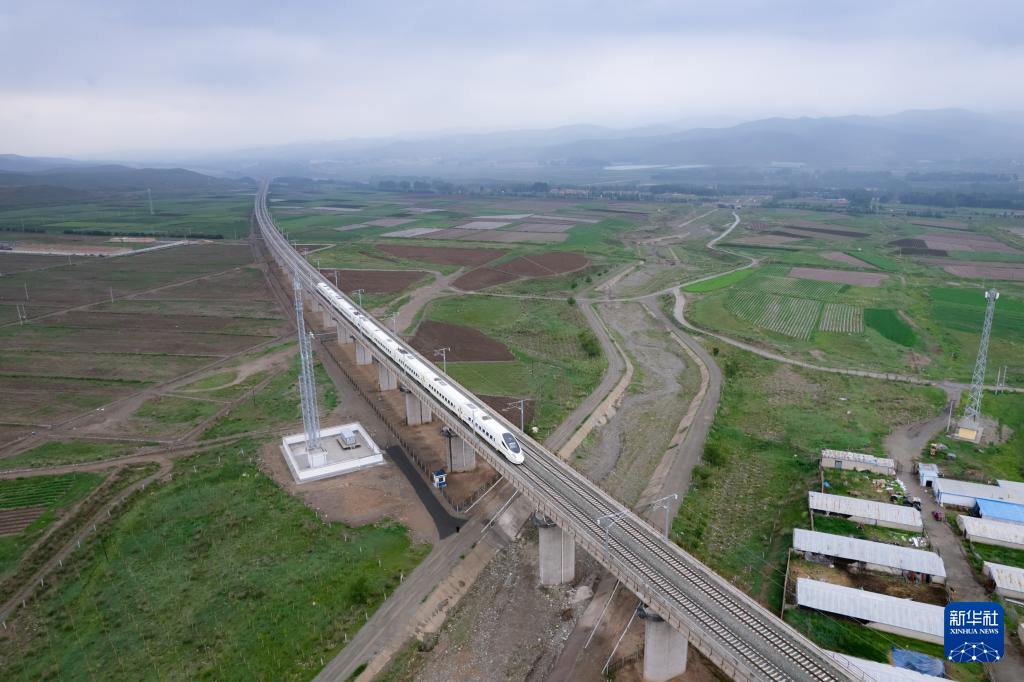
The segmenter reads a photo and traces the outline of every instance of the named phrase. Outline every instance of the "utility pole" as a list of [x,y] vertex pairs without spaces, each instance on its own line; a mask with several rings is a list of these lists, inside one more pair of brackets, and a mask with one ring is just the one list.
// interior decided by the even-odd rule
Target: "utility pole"
[[609,551],[609,536],[611,528],[624,518],[629,513],[627,509],[623,511],[616,512],[601,516],[597,518],[598,525],[604,530],[603,539],[603,549],[606,561],[608,559]]
[[520,417],[520,431],[524,431],[525,402],[525,399],[521,399],[519,400],[510,402],[506,407],[505,410],[511,409],[515,407],[519,407]]
[[356,296],[357,294],[359,307],[362,308],[362,295],[364,291],[364,289],[358,289],[353,292]]
[[29,298],[29,294],[27,284],[27,282],[24,282],[25,299],[26,301],[30,300]]
[[1003,365],[997,372],[997,376],[996,393],[1001,393],[1006,390],[1007,386],[1007,366]]
[[434,352],[435,356],[440,355],[442,359],[443,365],[443,372],[447,375],[447,353],[452,349],[449,347],[442,347],[444,348],[435,349]]
[[155,213],[152,196],[151,189],[147,188],[147,191],[149,204],[150,216],[155,215]]
[[112,287],[110,287],[109,290],[110,302],[112,303],[114,302],[114,298],[112,290]]
[[671,507],[670,502],[674,502],[678,500],[679,496],[678,493],[673,493],[653,501],[650,506],[652,510],[661,508],[665,510],[664,531],[665,537],[668,538],[670,529],[670,515]]

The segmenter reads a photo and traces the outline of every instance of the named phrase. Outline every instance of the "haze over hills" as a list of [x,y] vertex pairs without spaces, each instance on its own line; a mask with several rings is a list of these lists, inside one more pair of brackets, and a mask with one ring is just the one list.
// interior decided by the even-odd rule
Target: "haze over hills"
[[[382,139],[353,139],[259,147],[198,155],[181,153],[147,154],[125,163],[141,162],[151,166],[181,166],[228,177],[297,176],[364,180],[384,176],[413,176],[470,179],[479,178],[589,182],[603,180],[610,166],[660,167],[664,171],[695,166],[756,169],[799,164],[809,169],[905,170],[936,169],[1015,171],[1024,158],[1024,114],[991,115],[958,109],[908,111],[886,116],[849,116],[825,118],[769,118],[727,127],[682,129],[670,124],[620,130],[581,124],[549,129],[411,136]],[[6,156],[0,156],[0,169],[20,173],[0,172],[0,185],[56,185],[76,189],[212,188],[217,180],[178,169],[159,171],[134,169],[123,166],[85,166],[70,160]]]
[[343,167],[357,168],[413,165],[446,167],[466,173],[476,166],[511,164],[534,164],[590,167],[620,164],[642,164],[736,166],[758,167],[781,162],[797,163],[819,168],[855,167],[880,169],[914,165],[924,161],[955,164],[998,161],[1011,162],[1024,159],[1024,116],[985,114],[956,109],[909,111],[887,116],[850,116],[827,118],[765,119],[722,128],[681,129],[668,125],[619,130],[586,125],[568,126],[546,130],[530,130],[382,140],[350,140],[265,147],[217,155],[216,164],[285,162],[291,165],[306,162],[311,173],[343,173]]

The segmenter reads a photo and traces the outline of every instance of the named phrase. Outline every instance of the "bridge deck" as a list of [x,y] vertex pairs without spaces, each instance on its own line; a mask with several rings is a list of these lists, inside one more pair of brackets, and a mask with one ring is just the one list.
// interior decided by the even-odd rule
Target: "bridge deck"
[[[447,407],[406,377],[405,370],[366,341],[377,361],[385,364],[398,374],[403,384],[420,399],[428,402],[437,416],[461,435],[527,498],[664,619],[685,634],[689,642],[735,680],[871,680],[865,672],[813,644],[751,598],[663,536],[635,514],[512,425],[502,415],[489,410],[490,415],[516,433],[527,455],[525,465],[514,467],[462,423]],[[258,192],[255,208],[258,226],[265,243],[282,268],[299,277],[317,297],[316,283],[332,284],[291,247],[276,228],[267,208],[268,183]],[[609,532],[605,550],[605,532],[598,524],[597,517],[615,513],[623,516]],[[468,390],[447,379],[470,400],[482,405]],[[393,335],[409,352],[419,355],[401,339]],[[420,356],[430,367],[434,364]]]

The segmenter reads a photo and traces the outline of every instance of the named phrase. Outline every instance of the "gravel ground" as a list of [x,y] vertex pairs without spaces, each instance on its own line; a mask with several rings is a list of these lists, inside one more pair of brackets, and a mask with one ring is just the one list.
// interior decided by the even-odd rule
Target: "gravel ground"
[[[544,680],[586,604],[586,598],[574,603],[575,596],[585,597],[594,578],[592,570],[579,587],[544,588],[539,586],[537,570],[537,532],[531,525],[523,536],[498,554],[448,619],[432,650],[417,661],[418,673],[415,678],[418,682],[517,680]],[[577,559],[582,564],[590,561],[578,552]]]
[[667,447],[699,384],[699,369],[687,361],[678,346],[658,323],[637,303],[602,304],[599,312],[610,328],[620,335],[625,349],[631,355],[635,369],[634,380],[613,417],[586,440],[573,458],[573,465],[608,490],[614,490],[616,498],[628,505],[634,504],[644,490]]

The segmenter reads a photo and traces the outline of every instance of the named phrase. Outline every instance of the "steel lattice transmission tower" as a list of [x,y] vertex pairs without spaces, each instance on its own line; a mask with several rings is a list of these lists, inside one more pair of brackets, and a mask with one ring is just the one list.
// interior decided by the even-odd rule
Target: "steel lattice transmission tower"
[[987,305],[978,354],[973,374],[971,387],[967,405],[958,432],[958,436],[971,440],[980,441],[981,431],[981,404],[984,388],[988,350],[995,306],[999,293],[996,289],[992,288],[985,293]]
[[296,277],[293,281],[293,288],[297,330],[300,349],[300,366],[299,387],[304,428],[306,437],[306,453],[319,453],[324,451],[320,441],[320,428],[312,360],[311,342],[312,334],[307,334],[304,325],[302,295],[302,286],[300,280]]

